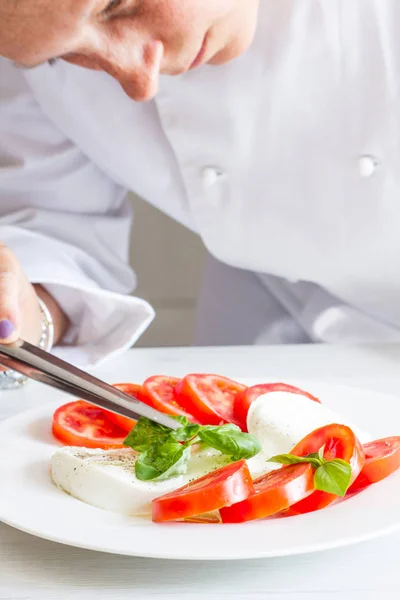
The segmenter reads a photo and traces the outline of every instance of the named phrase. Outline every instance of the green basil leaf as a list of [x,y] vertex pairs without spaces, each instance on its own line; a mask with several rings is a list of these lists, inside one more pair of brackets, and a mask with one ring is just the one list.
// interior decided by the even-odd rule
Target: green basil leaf
[[124,441],[124,445],[130,447],[139,452],[144,451],[155,445],[165,442],[171,434],[171,429],[160,424],[154,422],[145,417],[141,417]]
[[201,425],[191,423],[170,433],[170,439],[179,442],[184,443],[188,442],[195,443],[194,439],[197,435],[201,428]]
[[186,472],[191,449],[188,449],[182,444],[174,442],[168,442],[162,444],[153,446],[147,451],[141,454],[135,464],[135,474],[139,480],[149,481],[167,475],[167,479]]
[[307,463],[311,464],[316,469],[322,464],[317,454],[311,454],[305,457],[299,457],[295,455],[291,454],[283,454],[279,455],[270,458],[267,462],[276,463],[286,465]]
[[224,454],[230,456],[233,461],[250,458],[261,452],[261,445],[257,438],[241,431],[240,428],[232,424],[227,424],[220,426],[204,426],[198,431],[198,436],[202,442],[209,446],[218,450]]
[[352,470],[350,464],[340,459],[336,459],[334,460],[325,462],[316,469],[314,479],[314,486],[316,490],[320,490],[329,493],[334,494],[341,497],[345,496],[351,481]]
[[202,429],[213,431],[218,433],[219,432],[225,435],[230,433],[230,432],[234,433],[239,432],[241,432],[241,429],[236,425],[232,423],[228,423],[226,424],[217,426],[207,425],[202,427]]
[[156,479],[159,475],[158,471],[150,464],[148,464],[147,457],[147,452],[143,452],[139,457],[135,464],[135,474],[137,478],[142,481],[148,481],[154,479]]
[[324,444],[320,449],[318,453],[318,455],[322,462],[324,460],[324,456],[325,448],[326,445]]
[[182,427],[174,431],[160,424],[154,422],[145,417],[141,417],[135,426],[124,441],[124,445],[128,446],[139,452],[145,451],[156,445],[165,443],[169,441],[186,442],[190,440],[196,436],[201,426],[191,422],[184,416],[177,416],[173,418],[182,423]]

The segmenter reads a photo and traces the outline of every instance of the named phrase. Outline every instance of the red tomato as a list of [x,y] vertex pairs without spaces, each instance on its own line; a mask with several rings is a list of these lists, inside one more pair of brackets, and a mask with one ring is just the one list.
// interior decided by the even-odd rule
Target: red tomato
[[108,416],[106,411],[82,400],[78,400],[64,405],[56,410],[53,417],[52,430],[53,434],[58,440],[67,445],[74,446],[81,446],[89,448],[99,448],[106,449],[123,447],[123,442],[126,437],[127,433],[117,425],[109,420]]
[[320,403],[319,399],[310,394],[309,393],[298,388],[284,383],[268,383],[264,384],[260,384],[249,387],[235,397],[233,410],[236,421],[239,422],[243,431],[247,431],[247,415],[250,407],[253,402],[258,399],[260,395],[272,392],[287,392],[302,395],[316,402]]
[[356,492],[372,484],[382,480],[400,468],[400,437],[390,437],[370,442],[363,446],[365,453],[365,463],[360,474],[349,489],[349,493]]
[[[120,427],[128,433],[132,430],[136,423],[136,421],[127,417],[111,412],[105,411],[110,421],[114,423]],[[127,394],[139,399],[140,392],[141,390],[141,386],[137,384],[125,383],[120,383],[116,384],[113,384],[113,386]]]
[[[360,473],[365,461],[365,454],[362,446],[358,439],[350,428],[346,426],[337,424],[332,424],[320,428],[312,432],[308,435],[295,446],[291,453],[298,456],[305,456],[311,453],[316,453],[325,445],[324,457],[328,460],[332,460],[336,458],[341,459],[349,463],[352,468],[352,474],[351,483],[353,483]],[[312,495],[296,504],[291,507],[291,514],[306,513],[324,508],[329,505],[337,499],[336,495],[317,490]]]
[[200,424],[218,425],[222,422],[238,424],[233,412],[233,403],[236,395],[246,389],[244,385],[222,376],[206,374],[190,374],[183,378],[176,386],[174,392],[174,396],[177,402],[196,418]]
[[301,464],[297,465],[288,465],[268,473],[253,481],[254,492],[241,502],[219,509],[223,523],[236,523],[265,518],[288,509],[293,504],[304,499],[314,492],[314,470],[310,464]]
[[185,519],[217,510],[224,506],[239,502],[253,492],[253,483],[245,460],[241,460],[223,467],[189,483],[177,490],[156,499],[152,501],[152,519],[156,522]]
[[174,395],[174,390],[180,379],[172,377],[160,375],[150,377],[141,385],[140,400],[162,412],[175,416],[185,416],[193,422],[197,422],[190,412],[187,412]]

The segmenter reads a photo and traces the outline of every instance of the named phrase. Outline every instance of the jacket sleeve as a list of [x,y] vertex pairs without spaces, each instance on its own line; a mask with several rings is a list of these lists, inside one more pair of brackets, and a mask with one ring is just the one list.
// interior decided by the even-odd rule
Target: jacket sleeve
[[114,182],[92,162],[44,115],[31,92],[21,69],[0,58],[0,238],[16,255],[30,281],[43,284],[56,299],[70,319],[71,327],[54,353],[83,367],[92,366],[133,344],[150,323],[154,315],[149,303],[128,294],[135,288],[135,276],[128,263],[129,243],[132,217],[130,204],[126,197],[126,191]]

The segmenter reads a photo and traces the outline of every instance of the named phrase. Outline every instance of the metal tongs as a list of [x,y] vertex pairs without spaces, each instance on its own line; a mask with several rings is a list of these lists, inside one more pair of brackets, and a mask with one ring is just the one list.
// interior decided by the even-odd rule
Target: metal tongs
[[144,416],[153,421],[173,429],[180,427],[180,423],[168,416],[147,405],[136,398],[123,392],[43,350],[23,340],[19,340],[9,345],[0,344],[0,364],[7,368],[18,372],[29,378],[85,400],[106,410],[137,420],[140,416]]

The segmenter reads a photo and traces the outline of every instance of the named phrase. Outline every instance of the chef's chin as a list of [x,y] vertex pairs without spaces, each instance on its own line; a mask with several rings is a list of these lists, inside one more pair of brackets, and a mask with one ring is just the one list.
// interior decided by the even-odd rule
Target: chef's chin
[[253,41],[256,29],[256,22],[248,27],[246,31],[242,31],[234,37],[219,51],[209,60],[207,62],[212,65],[222,65],[239,57],[249,48]]

